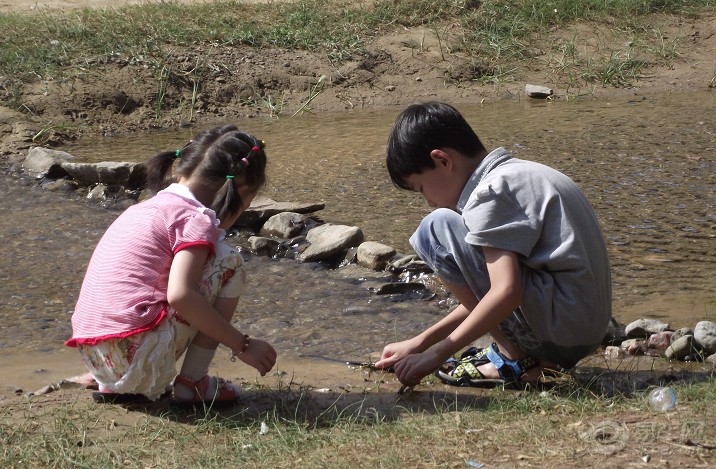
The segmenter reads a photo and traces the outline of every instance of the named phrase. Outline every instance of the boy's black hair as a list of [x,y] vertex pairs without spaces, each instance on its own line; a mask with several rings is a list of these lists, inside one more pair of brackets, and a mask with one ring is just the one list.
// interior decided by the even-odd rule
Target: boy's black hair
[[[155,192],[164,188],[178,177],[188,177],[196,173],[202,186],[215,195],[208,208],[213,209],[219,219],[235,214],[243,204],[236,184],[237,180],[257,192],[266,183],[266,155],[264,151],[264,143],[252,135],[241,131],[233,125],[225,125],[206,130],[197,135],[179,150],[160,152],[146,162],[148,187]],[[174,162],[178,162],[174,177],[170,177]]]
[[387,168],[393,184],[400,188],[410,190],[404,179],[413,174],[419,174],[436,166],[430,156],[433,149],[451,148],[468,157],[474,157],[485,151],[483,144],[462,115],[453,106],[439,102],[425,102],[411,105],[399,114],[393,126],[388,139],[386,160]]

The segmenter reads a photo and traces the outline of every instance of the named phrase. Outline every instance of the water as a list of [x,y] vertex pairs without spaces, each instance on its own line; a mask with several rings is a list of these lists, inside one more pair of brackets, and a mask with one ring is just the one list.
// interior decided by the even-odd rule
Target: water
[[[615,316],[621,323],[645,316],[663,319],[675,327],[694,326],[699,319],[715,320],[716,298],[713,279],[716,268],[716,121],[712,118],[716,96],[707,92],[657,97],[579,102],[499,102],[483,106],[459,106],[488,147],[505,146],[519,157],[542,162],[565,172],[580,184],[595,208],[607,237],[612,265]],[[368,240],[382,241],[408,253],[407,237],[429,209],[420,196],[393,188],[383,164],[385,139],[398,109],[321,114],[274,120],[247,119],[236,123],[266,141],[269,160],[269,184],[263,194],[279,201],[324,202],[327,208],[318,214],[326,221],[361,226]],[[436,300],[400,301],[371,293],[369,288],[381,282],[381,274],[353,268],[332,271],[318,265],[247,256],[250,284],[235,319],[243,331],[271,340],[282,354],[362,360],[388,342],[413,335],[445,314],[445,307]],[[93,246],[117,213],[40,189],[17,178],[2,176],[0,182],[3,212],[0,225],[3,261],[0,281],[0,349],[56,351],[70,335],[69,319]],[[64,149],[84,161],[140,161],[157,151],[181,147],[197,130],[196,128],[111,139],[86,139]]]

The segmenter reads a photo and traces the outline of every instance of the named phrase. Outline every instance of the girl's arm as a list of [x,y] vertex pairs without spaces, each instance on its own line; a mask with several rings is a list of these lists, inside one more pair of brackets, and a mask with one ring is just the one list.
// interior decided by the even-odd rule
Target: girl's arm
[[193,246],[178,252],[175,256],[170,269],[167,296],[169,304],[189,323],[203,333],[230,348],[237,355],[242,349],[244,342],[244,334],[232,326],[229,321],[220,314],[203,294],[199,291],[204,265],[210,251],[207,246]]

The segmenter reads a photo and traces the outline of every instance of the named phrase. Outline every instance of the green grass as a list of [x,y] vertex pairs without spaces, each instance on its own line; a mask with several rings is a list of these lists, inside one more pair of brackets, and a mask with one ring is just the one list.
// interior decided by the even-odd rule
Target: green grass
[[649,408],[646,393],[609,397],[593,393],[588,387],[566,382],[549,391],[508,392],[498,389],[479,394],[456,394],[437,386],[433,392],[421,390],[430,396],[387,397],[396,404],[385,414],[386,405],[378,405],[376,390],[363,395],[359,392],[322,400],[314,390],[288,385],[276,390],[256,389],[265,405],[263,410],[177,412],[170,409],[128,410],[119,406],[90,404],[89,400],[55,397],[49,405],[40,398],[24,404],[0,407],[0,459],[5,467],[207,467],[464,467],[468,460],[494,465],[507,456],[524,455],[524,466],[541,467],[563,464],[583,467],[594,462],[590,449],[600,449],[593,431],[605,422],[628,426],[633,433],[654,425],[669,426],[670,433],[654,434],[649,441],[628,441],[637,456],[661,447],[687,423],[693,426],[691,438],[703,444],[713,444],[710,423],[716,415],[713,405],[716,387],[712,381],[674,384],[679,399],[671,420]]
[[[678,54],[678,40],[665,41],[648,22],[649,14],[660,13],[688,16],[715,7],[715,0],[592,0],[576,2],[569,0],[538,1],[534,0],[379,0],[367,3],[338,0],[304,0],[295,2],[256,4],[227,1],[182,5],[170,1],[110,9],[85,9],[63,12],[43,10],[27,14],[0,14],[0,86],[9,102],[17,102],[18,83],[79,76],[111,62],[146,65],[157,71],[157,82],[176,81],[185,82],[188,89],[196,89],[204,78],[222,64],[182,63],[180,48],[228,47],[241,45],[259,48],[274,47],[321,52],[336,62],[349,60],[362,52],[371,39],[382,32],[401,27],[424,27],[439,34],[449,24],[460,30],[455,36],[440,39],[443,57],[452,52],[465,52],[483,72],[474,79],[490,82],[500,81],[543,52],[537,46],[553,27],[566,28],[578,22],[595,22],[643,38],[641,49],[607,51],[606,55],[572,62],[565,76],[572,80],[579,76],[588,83],[622,86],[632,80],[644,63],[673,60]],[[161,99],[157,99],[157,114],[161,114]],[[574,71],[578,65],[587,70]]]

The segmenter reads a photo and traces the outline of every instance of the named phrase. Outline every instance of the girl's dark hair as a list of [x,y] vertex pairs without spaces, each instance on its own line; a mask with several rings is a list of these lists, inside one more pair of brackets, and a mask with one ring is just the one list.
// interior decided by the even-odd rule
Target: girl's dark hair
[[453,107],[447,104],[438,102],[427,102],[411,105],[399,114],[393,126],[388,139],[386,160],[387,168],[393,184],[400,188],[412,190],[404,180],[412,174],[419,174],[436,166],[430,155],[434,149],[451,148],[468,157],[476,157],[485,151],[483,144],[462,115]]
[[237,182],[257,191],[265,185],[266,179],[265,171],[266,159],[263,142],[231,125],[226,125],[203,131],[197,135],[179,150],[167,151],[156,154],[146,163],[148,187],[155,192],[164,188],[176,179],[170,176],[174,161],[179,161],[175,173],[176,177],[198,177],[203,189],[208,193],[215,193],[214,198],[209,208],[213,209],[220,220],[237,212],[243,203],[239,194]]

